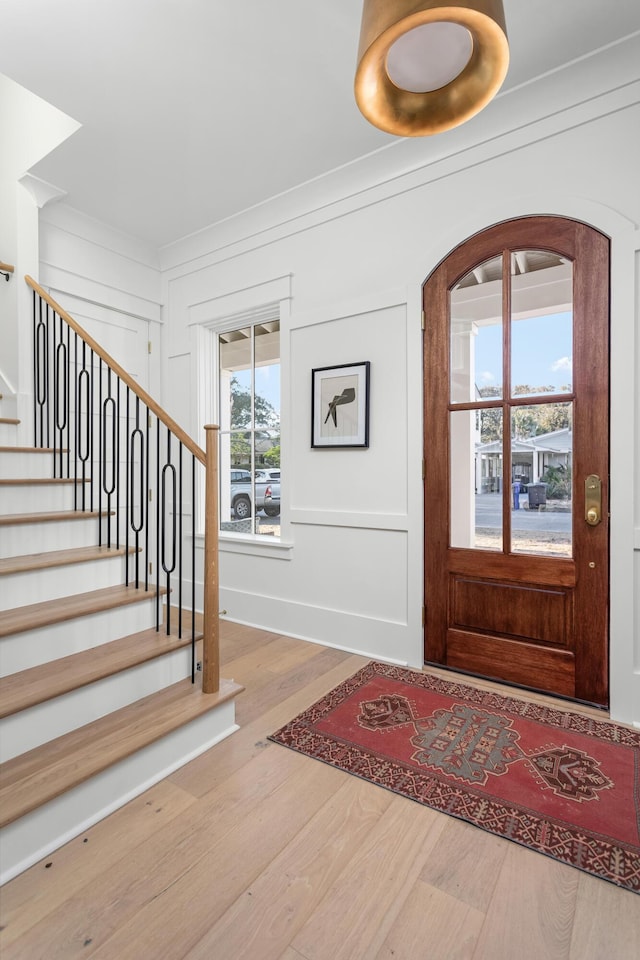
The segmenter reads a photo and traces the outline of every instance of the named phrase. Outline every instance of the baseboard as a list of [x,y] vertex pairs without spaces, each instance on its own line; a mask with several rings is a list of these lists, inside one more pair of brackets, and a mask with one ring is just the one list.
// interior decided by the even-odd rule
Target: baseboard
[[288,631],[274,628],[267,625],[254,623],[226,616],[221,618],[240,625],[254,628],[265,631],[278,633],[280,635],[326,647],[339,650],[349,654],[367,657],[369,659],[381,661],[393,665],[405,667],[412,666],[405,660],[401,660],[392,658],[378,654],[370,653],[341,644],[337,644],[327,640],[320,640],[314,637],[302,635]]
[[332,647],[369,658],[411,667],[421,667],[423,662],[421,612],[419,607],[408,620],[375,617],[360,613],[322,607],[290,600],[247,593],[221,586],[220,591],[220,607],[226,610],[227,619],[243,624]]

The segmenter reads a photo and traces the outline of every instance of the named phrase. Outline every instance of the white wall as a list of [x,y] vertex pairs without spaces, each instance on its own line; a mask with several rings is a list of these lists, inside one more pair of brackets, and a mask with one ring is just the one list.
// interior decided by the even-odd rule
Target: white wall
[[[612,237],[611,559],[611,713],[614,718],[640,724],[640,352],[638,329],[640,222],[637,159],[640,154],[639,37],[499,98],[473,121],[439,139],[403,141],[298,190],[157,252],[74,213],[63,203],[48,206],[41,213],[41,282],[86,310],[143,319],[161,345],[162,369],[151,377],[150,389],[202,445],[202,426],[211,419],[211,398],[205,387],[210,321],[275,301],[281,304],[283,483],[282,542],[251,545],[225,540],[221,552],[221,605],[232,619],[414,666],[422,663],[423,546],[421,285],[439,261],[466,237],[500,220],[530,214],[555,214],[582,219]],[[310,448],[311,368],[365,360],[371,361],[370,447],[365,450],[314,450]]]
[[0,390],[4,398],[2,409],[3,415],[24,418],[28,405],[28,388],[26,384],[30,367],[30,357],[20,336],[30,322],[30,299],[27,287],[21,280],[24,275],[37,273],[38,225],[36,202],[21,182],[24,172],[75,132],[79,126],[77,122],[0,73],[0,116],[2,120],[2,139],[0,153],[0,260],[15,267],[14,277],[0,290]]
[[[354,167],[326,180],[324,196],[318,183],[161,251],[168,319],[166,401],[173,415],[189,423],[198,438],[196,385],[183,390],[190,370],[195,370],[193,325],[216,319],[203,305],[228,296],[230,302],[259,285],[290,275],[290,301],[282,324],[283,384],[283,547],[221,546],[221,603],[231,618],[415,666],[422,661],[422,423],[421,284],[444,255],[471,234],[501,220],[528,214],[557,214],[583,219],[612,238],[612,556],[611,677],[612,717],[640,724],[640,631],[636,596],[639,590],[640,465],[638,461],[638,387],[640,364],[634,324],[634,261],[640,218],[637,165],[640,148],[637,41],[609,57],[574,67],[498,104],[486,121],[449,140],[450,155],[437,147],[433,155],[413,142],[362,163],[360,184]],[[363,360],[371,361],[371,433],[369,450],[322,451],[310,449],[311,368]]]
[[[161,287],[157,251],[148,245],[125,235],[79,213],[63,203],[52,203],[41,210],[39,228],[40,269],[39,282],[86,330],[154,396],[160,396],[162,387],[161,373],[162,333],[163,318],[160,297]],[[147,345],[148,341],[152,344],[150,354]]]

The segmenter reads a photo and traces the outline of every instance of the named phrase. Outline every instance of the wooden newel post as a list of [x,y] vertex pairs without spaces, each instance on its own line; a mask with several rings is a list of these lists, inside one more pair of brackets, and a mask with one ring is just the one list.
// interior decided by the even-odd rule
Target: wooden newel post
[[203,668],[202,688],[204,693],[214,693],[219,690],[220,678],[219,647],[219,590],[218,535],[219,526],[218,511],[218,436],[219,426],[207,425],[205,429],[206,433],[205,528],[204,543],[204,621],[203,644]]

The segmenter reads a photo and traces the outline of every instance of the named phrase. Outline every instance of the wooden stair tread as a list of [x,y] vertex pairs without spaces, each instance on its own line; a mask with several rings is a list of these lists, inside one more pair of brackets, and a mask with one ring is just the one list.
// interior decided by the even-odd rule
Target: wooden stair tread
[[8,452],[27,453],[54,453],[67,452],[65,448],[61,450],[59,448],[43,447],[0,445],[0,453]]
[[[5,526],[74,520],[93,519],[106,516],[109,514],[103,511],[101,515],[98,511],[79,511],[69,510],[67,511],[54,511],[38,513],[12,514],[0,515],[0,526]],[[108,515],[114,516],[114,510]]]
[[[14,608],[0,612],[0,637],[27,631],[128,604],[144,602],[156,596],[156,589],[147,591],[129,586],[118,585]],[[167,592],[164,588],[159,588],[161,596]]]
[[15,758],[0,766],[0,828],[84,782],[90,778],[239,694],[245,688],[229,680],[220,680],[220,690],[214,694],[203,694],[201,688],[186,679]]
[[24,478],[4,478],[0,479],[0,486],[10,486],[15,485],[19,486],[28,485],[67,485],[77,483],[90,483],[90,478],[36,478],[26,477]]
[[[0,576],[49,568],[76,564],[125,555],[126,547],[88,546],[62,550],[0,558]],[[128,554],[136,553],[135,547],[129,547]]]
[[[0,718],[14,714],[23,710],[99,680],[187,646],[191,644],[191,615],[183,612],[182,637],[178,636],[177,612],[172,610],[171,634],[167,634],[164,624],[158,633],[153,627],[125,637],[10,675],[0,679]],[[202,638],[201,615],[196,615],[195,636],[196,642]]]

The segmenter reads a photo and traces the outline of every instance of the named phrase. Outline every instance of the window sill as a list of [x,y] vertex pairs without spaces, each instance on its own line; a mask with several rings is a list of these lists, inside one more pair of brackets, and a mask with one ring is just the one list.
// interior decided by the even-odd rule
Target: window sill
[[[274,558],[281,560],[292,560],[293,542],[265,536],[259,536],[236,534],[226,534],[222,532],[219,536],[219,552],[224,553],[240,554]],[[204,546],[204,537],[201,533],[195,537],[197,544]]]

